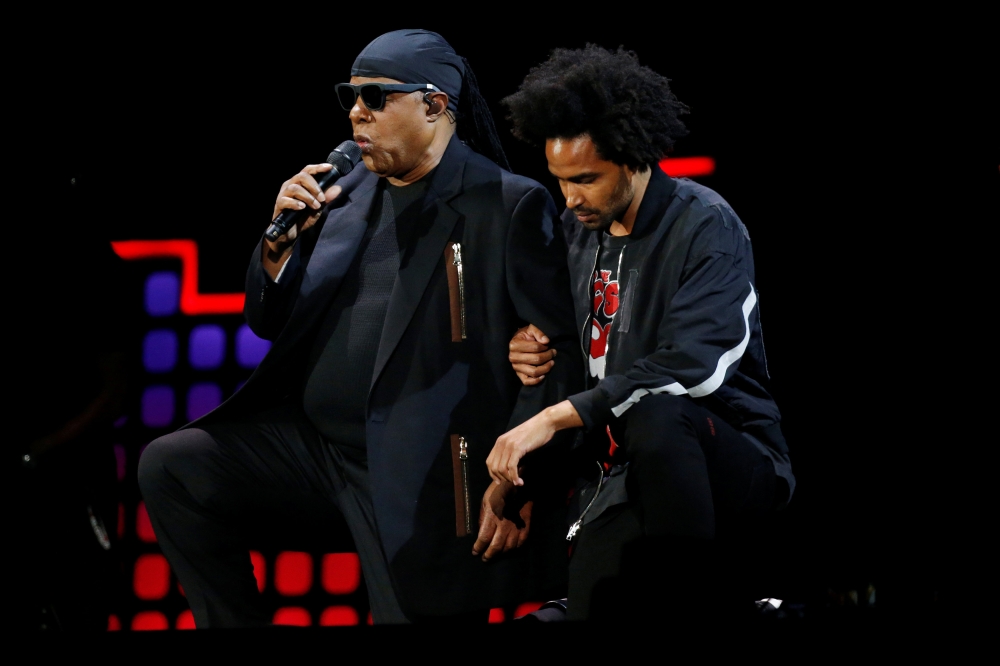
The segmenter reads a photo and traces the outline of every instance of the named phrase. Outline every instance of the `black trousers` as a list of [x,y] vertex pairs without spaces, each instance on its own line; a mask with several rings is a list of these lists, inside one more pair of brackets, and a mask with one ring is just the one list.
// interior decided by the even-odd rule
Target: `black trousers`
[[252,420],[187,429],[158,438],[147,447],[139,462],[139,483],[159,543],[182,584],[199,628],[263,626],[270,623],[258,593],[244,532],[240,528],[248,517],[264,511],[315,512],[333,507],[345,517],[359,554],[375,624],[409,622],[399,605],[378,536],[364,459],[353,457],[321,436],[306,418],[300,406],[288,405],[262,412]]
[[629,465],[626,485],[630,501],[610,508],[580,530],[570,563],[568,618],[630,619],[637,612],[662,616],[661,611],[682,612],[693,604],[703,610],[719,609],[738,597],[740,572],[726,556],[734,554],[723,546],[728,538],[736,541],[784,500],[772,463],[750,440],[689,397],[662,394],[645,396],[610,427]]

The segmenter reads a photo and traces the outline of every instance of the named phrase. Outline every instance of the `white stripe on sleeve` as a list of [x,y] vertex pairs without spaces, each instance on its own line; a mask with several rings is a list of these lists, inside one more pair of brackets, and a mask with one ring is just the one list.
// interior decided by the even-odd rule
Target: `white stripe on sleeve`
[[612,413],[618,418],[645,395],[652,394],[667,393],[673,395],[682,395],[687,394],[693,397],[702,397],[713,392],[721,386],[725,379],[726,373],[730,366],[741,358],[749,342],[750,334],[749,316],[757,302],[757,298],[751,282],[751,291],[741,307],[745,326],[745,333],[741,342],[735,347],[725,352],[719,359],[714,373],[707,379],[691,389],[685,389],[678,381],[664,386],[646,389],[638,389],[632,393],[630,397],[619,405],[612,408]]

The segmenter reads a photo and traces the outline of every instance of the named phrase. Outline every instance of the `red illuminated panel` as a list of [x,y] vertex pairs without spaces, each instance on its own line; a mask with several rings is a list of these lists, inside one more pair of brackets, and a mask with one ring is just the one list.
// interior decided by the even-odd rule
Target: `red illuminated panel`
[[143,600],[155,600],[164,598],[170,590],[170,570],[166,558],[160,554],[143,554],[137,558],[134,568],[133,587],[136,597]]
[[273,625],[296,626],[311,626],[312,622],[312,618],[306,609],[299,607],[284,607],[277,610],[273,617]]
[[196,628],[195,622],[193,616],[192,610],[186,610],[179,614],[176,620],[175,628],[179,630],[192,630]]
[[715,160],[710,157],[675,157],[667,158],[659,162],[660,168],[668,175],[672,177],[690,177],[707,176],[713,174],[715,170]]
[[305,552],[285,551],[276,556],[274,568],[274,585],[279,594],[286,596],[300,596],[306,594],[312,586],[313,580],[313,561],[311,555]]
[[323,556],[321,571],[322,586],[327,593],[336,595],[351,594],[359,588],[361,572],[359,558],[356,553],[328,553]]
[[505,614],[502,608],[491,608],[489,615],[489,623],[503,623],[505,620]]
[[166,617],[163,613],[156,611],[143,611],[136,614],[133,618],[131,624],[132,631],[163,630],[169,629],[169,623]]
[[226,314],[236,314],[243,312],[244,294],[236,293],[201,294],[198,290],[198,247],[194,240],[138,240],[116,241],[111,243],[113,249],[123,260],[136,260],[162,258],[176,258],[182,262],[180,308],[185,315]]
[[263,592],[266,586],[266,560],[260,552],[255,551],[251,551],[250,555],[252,563],[254,575],[256,579],[259,592]]
[[366,621],[369,626],[371,626],[374,624],[373,621],[373,617],[371,611],[369,611],[367,615],[367,619]]
[[111,632],[114,631],[119,631],[123,628],[120,620],[118,616],[114,614],[110,614],[108,618],[108,622],[107,631]]
[[543,602],[525,602],[517,607],[514,613],[514,618],[517,619],[522,617],[539,609],[543,604]]
[[146,509],[144,502],[139,502],[136,513],[136,534],[139,540],[146,543],[155,543],[157,540]]
[[332,606],[325,609],[320,616],[319,624],[322,626],[353,626],[359,624],[359,617],[357,612],[353,607],[347,606]]

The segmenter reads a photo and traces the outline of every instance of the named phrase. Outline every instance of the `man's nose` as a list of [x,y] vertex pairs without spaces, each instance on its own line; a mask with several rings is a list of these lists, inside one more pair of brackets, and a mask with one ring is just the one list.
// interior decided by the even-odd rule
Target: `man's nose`
[[566,199],[566,207],[573,210],[583,204],[585,200],[579,188],[572,184],[568,184],[565,188],[564,195]]
[[359,96],[357,96],[355,104],[350,111],[349,116],[350,120],[354,123],[365,122],[371,122],[372,118],[371,112],[367,108]]

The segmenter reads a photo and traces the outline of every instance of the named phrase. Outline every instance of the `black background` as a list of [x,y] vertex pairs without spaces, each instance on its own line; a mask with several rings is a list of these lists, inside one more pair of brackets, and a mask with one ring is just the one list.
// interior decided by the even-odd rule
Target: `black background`
[[[249,29],[242,18],[147,16],[122,29],[91,15],[62,23],[58,32],[40,32],[15,59],[11,79],[22,100],[8,142],[26,149],[18,158],[28,178],[16,208],[44,208],[75,179],[79,209],[46,207],[48,225],[84,225],[113,239],[195,238],[201,247],[201,292],[241,292],[246,264],[269,220],[279,185],[307,163],[316,163],[350,134],[350,124],[332,94],[332,84],[347,80],[353,58],[375,35],[404,26],[438,30],[470,61],[493,111],[513,170],[546,183],[561,207],[562,199],[546,171],[543,153],[514,141],[499,103],[554,46],[579,47],[589,42],[635,50],[643,63],[668,76],[678,97],[690,106],[690,136],[679,141],[675,155],[710,155],[717,161],[716,174],[698,180],[724,195],[747,225],[753,240],[769,365],[799,486],[772,544],[777,588],[787,595],[822,599],[829,589],[861,589],[883,575],[887,521],[876,492],[894,475],[877,462],[902,436],[884,423],[887,402],[903,387],[885,387],[886,330],[906,307],[882,260],[899,250],[885,244],[886,233],[904,216],[898,199],[920,199],[925,180],[905,191],[903,143],[926,145],[943,118],[924,85],[913,92],[914,106],[932,117],[914,141],[900,140],[900,108],[911,110],[902,82],[930,61],[917,45],[904,52],[887,48],[878,29],[842,16],[691,16],[673,10],[620,7],[540,13],[527,7],[485,6],[465,9],[436,6],[406,14],[376,6],[321,10],[293,6],[273,15],[264,29]],[[922,528],[932,572],[913,580],[915,596],[931,600],[947,583],[948,519],[932,512]],[[960,117],[963,99],[949,110],[948,126]],[[58,236],[34,238],[35,253]],[[986,163],[996,167],[995,144]]]

